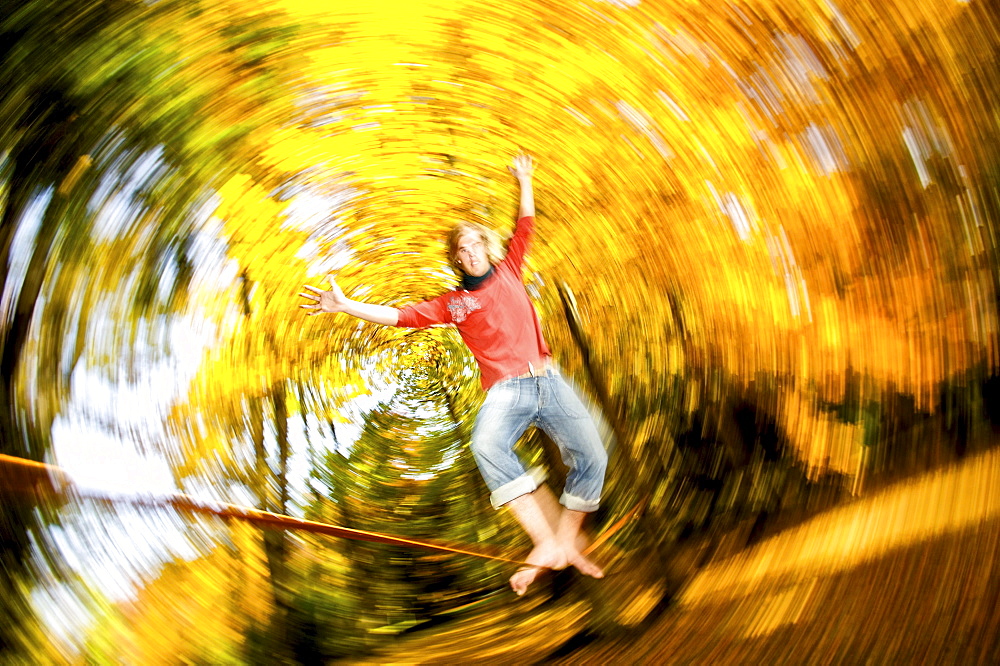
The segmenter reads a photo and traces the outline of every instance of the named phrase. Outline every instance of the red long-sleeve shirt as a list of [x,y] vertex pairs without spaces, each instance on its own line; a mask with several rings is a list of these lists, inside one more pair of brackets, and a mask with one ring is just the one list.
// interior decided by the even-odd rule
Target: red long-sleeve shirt
[[533,233],[534,217],[519,218],[504,261],[494,267],[494,273],[475,291],[460,289],[446,293],[433,299],[399,309],[397,326],[423,328],[436,324],[454,324],[478,362],[484,391],[500,380],[527,372],[530,364],[539,368],[551,354],[542,334],[540,321],[523,284],[521,276],[524,256]]

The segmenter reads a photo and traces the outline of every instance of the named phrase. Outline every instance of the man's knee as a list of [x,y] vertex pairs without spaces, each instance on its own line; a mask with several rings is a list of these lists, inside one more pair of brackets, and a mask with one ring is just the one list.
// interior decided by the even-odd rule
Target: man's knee
[[598,459],[598,463],[602,471],[606,469],[608,462],[608,455],[606,450],[603,446],[598,449],[598,453],[597,457]]
[[608,462],[608,454],[599,435],[595,429],[588,429],[580,440],[579,451],[582,455],[578,457],[583,459],[582,464],[595,471],[599,471],[603,474]]
[[608,462],[608,456],[606,450],[601,446],[591,448],[586,457],[586,464],[591,475],[598,477],[603,478],[605,474]]

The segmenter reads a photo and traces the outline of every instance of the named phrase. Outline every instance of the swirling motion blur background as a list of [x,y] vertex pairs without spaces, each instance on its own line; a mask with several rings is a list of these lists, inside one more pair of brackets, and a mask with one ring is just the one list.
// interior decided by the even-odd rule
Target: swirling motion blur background
[[[2,534],[0,657],[13,663],[267,663],[492,661],[619,662],[989,661],[998,655],[996,545],[1000,539],[995,432],[1000,423],[997,324],[1000,150],[998,5],[991,0],[753,0],[707,3],[688,0],[469,1],[13,0],[0,17],[0,180],[2,276],[0,463]],[[605,502],[590,528],[597,535],[642,501],[645,510],[598,549],[607,580],[554,575],[521,601],[503,588],[512,566],[495,560],[348,540],[181,512],[155,499],[176,492],[352,528],[488,548],[517,559],[529,546],[508,515],[491,510],[466,444],[480,392],[473,362],[453,331],[385,329],[342,318],[301,316],[296,292],[333,272],[350,296],[394,306],[433,296],[455,284],[441,241],[455,220],[474,219],[509,234],[516,212],[516,184],[504,168],[520,150],[537,159],[538,234],[525,275],[557,359],[601,414],[612,454]],[[548,461],[554,486],[564,472],[538,433],[523,441],[524,457]]]

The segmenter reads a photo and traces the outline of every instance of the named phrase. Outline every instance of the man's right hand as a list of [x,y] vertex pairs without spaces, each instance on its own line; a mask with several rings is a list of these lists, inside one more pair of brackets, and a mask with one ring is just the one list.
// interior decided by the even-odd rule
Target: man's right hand
[[299,296],[309,299],[312,303],[301,304],[300,308],[312,310],[306,314],[310,316],[325,313],[333,313],[344,312],[350,302],[332,276],[327,277],[331,287],[325,291],[309,285],[303,287],[313,293],[299,293]]

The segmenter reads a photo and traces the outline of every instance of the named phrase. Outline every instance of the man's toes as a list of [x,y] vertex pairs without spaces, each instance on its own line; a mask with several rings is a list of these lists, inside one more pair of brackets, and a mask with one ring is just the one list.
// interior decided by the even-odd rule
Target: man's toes
[[524,594],[531,583],[533,583],[540,573],[541,569],[538,567],[525,567],[518,570],[510,579],[510,584],[514,592],[520,596]]
[[582,573],[589,576],[597,578],[602,578],[604,574],[601,568],[586,558],[581,555],[572,560],[572,565]]

